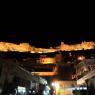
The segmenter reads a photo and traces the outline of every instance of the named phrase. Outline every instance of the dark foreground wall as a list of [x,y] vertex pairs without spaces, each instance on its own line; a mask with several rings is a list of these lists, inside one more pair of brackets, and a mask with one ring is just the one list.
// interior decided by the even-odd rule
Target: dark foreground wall
[[87,85],[87,87],[88,95],[95,95],[95,78],[91,78],[93,79],[90,79],[86,81]]

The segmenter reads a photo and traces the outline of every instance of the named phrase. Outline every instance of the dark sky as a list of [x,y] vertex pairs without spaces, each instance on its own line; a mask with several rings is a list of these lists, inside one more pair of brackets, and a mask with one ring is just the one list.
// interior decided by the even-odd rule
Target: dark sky
[[[27,42],[35,46],[40,47],[46,47],[55,46],[59,45],[61,41],[63,41],[68,44],[72,44],[81,42],[82,41],[95,41],[95,20],[94,12],[90,13],[93,8],[90,10],[88,6],[83,9],[83,7],[81,12],[80,7],[79,5],[78,7],[79,9],[76,8],[77,6],[73,8],[71,6],[70,9],[67,5],[67,7],[58,9],[58,7],[53,7],[53,11],[50,7],[51,12],[47,10],[44,10],[41,12],[42,9],[44,9],[44,6],[41,10],[39,6],[36,11],[35,8],[33,8],[28,14],[27,12],[30,8],[27,11],[26,9],[26,7],[22,12],[22,9],[21,8],[20,13],[16,13],[16,11],[12,11],[11,13],[13,14],[11,16],[10,13],[5,14],[5,16],[1,15],[2,23],[0,20],[1,25],[0,26],[0,41],[5,41],[18,43],[23,42]],[[49,6],[47,6],[47,8],[48,10]],[[61,7],[63,7],[62,5]],[[24,11],[26,10],[26,12]],[[88,10],[87,8],[88,7]],[[9,10],[8,11],[9,13]],[[34,13],[33,11],[34,10]],[[14,15],[13,13],[14,12]]]
[[[57,14],[52,15],[48,13],[40,16],[39,17],[40,13],[36,15],[36,14],[29,17],[29,15],[27,15],[28,17],[23,18],[24,15],[23,14],[20,18],[18,14],[19,19],[18,19],[14,17],[13,19],[5,18],[4,17],[5,22],[1,23],[0,30],[0,41],[14,42],[16,43],[27,42],[34,46],[39,47],[45,47],[47,48],[51,46],[55,46],[60,45],[61,41],[62,41],[68,44],[72,44],[79,43],[83,41],[95,41],[95,22],[92,16],[90,13],[91,17],[86,17],[89,15],[87,14],[83,15],[81,12],[81,14],[77,11],[78,14],[77,15],[75,10],[74,12],[75,14],[72,13],[72,9],[70,13],[67,11],[69,14],[65,14],[64,12],[61,12],[62,14],[58,14],[58,17]],[[62,15],[63,13],[65,15]],[[83,12],[84,13],[85,9]],[[88,9],[87,12],[88,14]],[[31,13],[30,11],[29,13]]]
[[72,44],[79,43],[82,41],[95,41],[95,31],[87,31],[79,30],[81,31],[77,30],[70,30],[72,31],[68,30],[70,31],[66,30],[68,31],[64,30],[57,30],[57,31],[55,30],[51,31],[53,30],[47,31],[49,30],[28,30],[22,31],[23,30],[19,31],[0,31],[0,41],[15,42],[13,43],[27,42],[34,46],[39,47],[43,47],[47,48],[51,46],[54,46],[52,47],[59,45],[61,41],[63,41],[68,44]]

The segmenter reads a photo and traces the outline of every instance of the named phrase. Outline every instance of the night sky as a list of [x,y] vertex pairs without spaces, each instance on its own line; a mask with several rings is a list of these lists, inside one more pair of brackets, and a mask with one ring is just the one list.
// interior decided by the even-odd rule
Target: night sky
[[68,31],[64,30],[59,30],[55,31],[57,30],[52,31],[51,29],[51,31],[45,30],[28,30],[24,31],[20,30],[22,31],[0,31],[0,41],[12,42],[16,43],[27,42],[34,46],[38,47],[47,48],[51,46],[53,46],[53,47],[61,44],[59,43],[62,41],[66,43],[67,44],[73,44],[80,43],[82,41],[95,41],[95,31],[85,31],[79,30],[81,31],[76,30],[72,31],[74,30],[69,31],[71,30]]
[[[41,12],[42,8],[41,10],[39,6],[35,12],[34,8],[35,9],[34,7],[31,12],[30,10],[29,13],[26,13],[25,10],[28,11],[25,9],[23,14],[21,9],[21,15],[19,14],[17,14],[17,16],[15,11],[11,11],[15,13],[16,14],[9,15],[9,19],[8,16],[3,19],[1,17],[2,21],[0,28],[0,41],[14,42],[16,43],[27,42],[34,46],[39,47],[45,47],[47,48],[51,46],[55,46],[59,45],[61,41],[62,41],[68,44],[80,43],[82,41],[95,41],[95,20],[94,22],[95,17],[94,16],[94,12],[90,13],[89,14],[89,10],[91,12],[92,8],[91,10],[88,8],[84,9],[83,12],[79,10],[78,10],[75,6],[73,10],[72,7],[68,8],[66,11],[67,7],[61,10],[61,7],[59,10],[54,7],[52,11],[50,8],[51,12],[46,10],[45,10]],[[80,9],[80,6],[77,7]],[[49,7],[48,5],[47,9]],[[32,11],[34,10],[34,12]],[[44,10],[44,7],[43,8]]]

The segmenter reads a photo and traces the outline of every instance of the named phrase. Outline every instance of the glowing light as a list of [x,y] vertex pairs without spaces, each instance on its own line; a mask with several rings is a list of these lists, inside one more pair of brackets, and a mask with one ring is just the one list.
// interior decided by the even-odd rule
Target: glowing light
[[32,72],[32,74],[36,74],[40,76],[51,76],[55,75],[55,72]]
[[58,94],[60,90],[60,85],[58,81],[54,81],[51,85],[52,85],[55,91],[55,95],[59,95]]
[[79,55],[78,60],[84,60],[86,58],[84,56],[80,56]]
[[24,87],[22,87],[18,86],[17,90],[18,88],[18,92],[22,92],[25,93],[26,92],[26,88]]
[[52,86],[57,89],[57,88],[61,87],[60,86],[58,82],[54,82],[53,81]]
[[48,64],[55,63],[55,59],[53,58],[40,58],[40,63],[44,64]]

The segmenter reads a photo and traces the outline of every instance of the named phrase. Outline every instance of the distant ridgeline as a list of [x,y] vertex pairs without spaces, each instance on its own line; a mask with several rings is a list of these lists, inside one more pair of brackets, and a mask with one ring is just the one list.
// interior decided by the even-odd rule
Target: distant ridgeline
[[17,44],[6,42],[0,42],[0,51],[6,52],[9,51],[15,51],[22,52],[37,53],[48,53],[62,51],[75,51],[82,50],[95,49],[95,42],[90,42],[92,41],[88,42],[84,41],[85,42],[82,42],[79,44],[70,45],[66,44],[63,42],[61,42],[61,45],[55,47],[45,48],[37,48],[33,46],[31,46],[31,45],[27,43],[23,43]]

